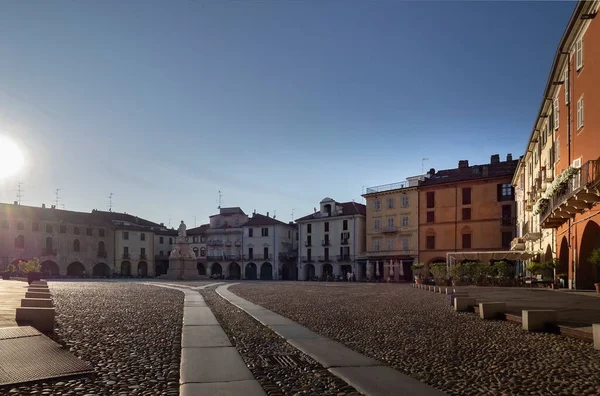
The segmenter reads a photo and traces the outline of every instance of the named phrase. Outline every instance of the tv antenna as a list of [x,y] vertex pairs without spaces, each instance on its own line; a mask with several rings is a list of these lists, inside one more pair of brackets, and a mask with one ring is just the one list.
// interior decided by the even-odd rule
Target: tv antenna
[[22,182],[18,182],[17,185],[18,185],[17,192],[17,200],[19,205],[21,205],[21,202],[23,194],[22,195],[23,191],[22,187],[23,183]]
[[109,199],[109,212],[112,212],[112,198],[114,194],[111,192],[108,197]]
[[169,215],[168,226],[170,229],[171,227],[171,215]]
[[59,196],[59,191],[62,189],[57,188],[55,191],[55,208],[58,208],[59,206],[59,201],[60,197]]
[[424,172],[424,165],[425,161],[429,161],[429,158],[422,158],[421,163],[421,174],[425,173]]
[[273,213],[273,219],[276,219],[276,210],[274,210]]
[[222,194],[220,190],[218,192],[218,207],[219,211],[221,209],[222,201]]
[[196,216],[193,217],[194,221],[194,227],[196,227]]
[[291,220],[293,223],[294,219],[294,213],[295,209],[292,209],[291,214]]

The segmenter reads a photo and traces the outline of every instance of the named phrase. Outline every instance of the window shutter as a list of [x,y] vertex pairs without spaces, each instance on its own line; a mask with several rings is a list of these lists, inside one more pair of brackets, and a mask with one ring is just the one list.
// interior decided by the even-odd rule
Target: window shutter
[[497,200],[499,203],[502,199],[502,184],[497,184]]

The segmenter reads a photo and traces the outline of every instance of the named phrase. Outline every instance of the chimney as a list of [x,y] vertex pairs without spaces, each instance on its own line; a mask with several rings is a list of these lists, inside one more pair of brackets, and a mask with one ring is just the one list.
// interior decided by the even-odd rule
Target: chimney
[[163,227],[164,227],[164,223],[160,223],[160,226]]
[[468,168],[469,166],[468,160],[459,160],[458,167],[461,168]]
[[435,175],[435,170],[434,168],[430,168],[429,173],[428,171],[428,175],[429,177],[433,177],[434,173]]
[[268,217],[269,217],[269,213],[267,210],[266,215]]
[[42,208],[46,208],[45,204],[43,202],[42,204]]
[[488,172],[488,166],[486,165],[485,164],[482,168],[482,176],[484,177],[488,177],[489,173]]
[[506,157],[506,161],[511,161],[513,160],[512,155],[511,153],[508,153]]
[[51,209],[56,209],[56,205],[51,205]]
[[491,156],[490,162],[491,164],[495,164],[500,162],[500,159],[499,154],[495,154]]
[[14,205],[18,205],[18,201],[14,201],[13,203]]

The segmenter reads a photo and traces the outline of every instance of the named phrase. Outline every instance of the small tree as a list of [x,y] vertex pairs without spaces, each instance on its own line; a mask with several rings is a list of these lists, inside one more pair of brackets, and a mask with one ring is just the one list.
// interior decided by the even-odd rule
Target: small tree
[[5,269],[5,272],[10,273],[14,273],[16,269],[16,267],[12,264],[8,264]]
[[540,263],[541,262],[532,261],[526,268],[533,276],[542,275],[545,269],[547,269],[547,265]]
[[19,267],[20,269],[23,273],[40,272],[41,270],[41,266],[38,259],[37,258],[33,258],[33,259],[19,263]]
[[411,267],[412,270],[414,275],[415,276],[419,279],[422,279],[422,275],[424,267],[424,264],[422,263],[413,263]]
[[498,276],[505,279],[507,278],[511,278],[514,274],[514,268],[511,264],[506,261],[500,261],[494,263],[494,267],[496,271]]

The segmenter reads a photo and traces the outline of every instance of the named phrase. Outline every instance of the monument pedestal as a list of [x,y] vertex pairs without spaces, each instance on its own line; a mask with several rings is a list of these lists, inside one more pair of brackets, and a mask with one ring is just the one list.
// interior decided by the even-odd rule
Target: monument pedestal
[[185,239],[185,237],[177,237],[176,241],[176,245],[169,258],[169,267],[167,273],[159,277],[160,279],[179,280],[203,280],[208,277],[198,274],[197,265],[197,259],[189,244]]

